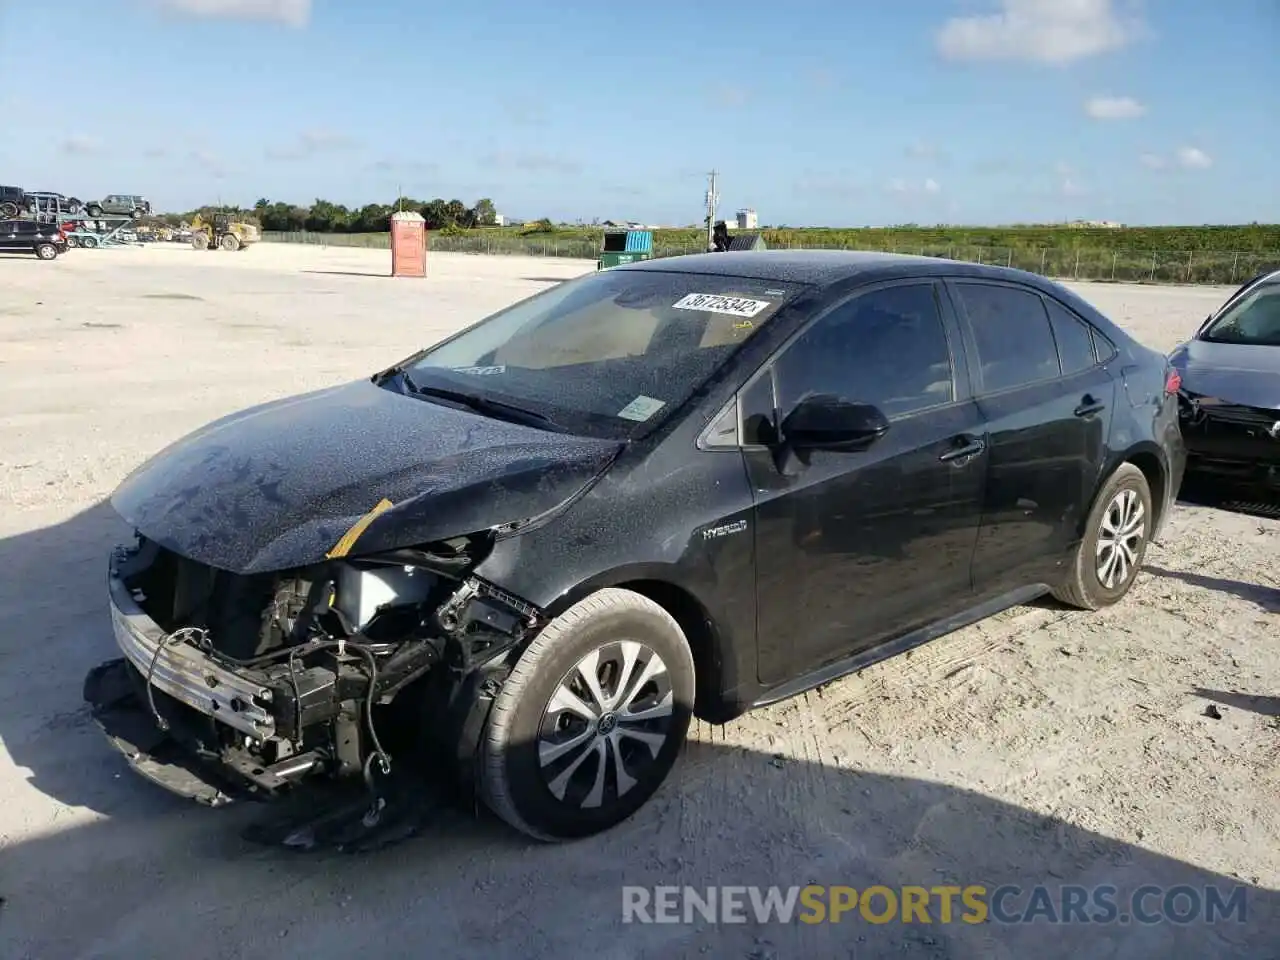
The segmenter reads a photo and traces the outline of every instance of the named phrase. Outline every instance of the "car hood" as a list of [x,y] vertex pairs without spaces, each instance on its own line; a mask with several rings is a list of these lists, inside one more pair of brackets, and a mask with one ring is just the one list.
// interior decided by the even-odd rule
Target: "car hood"
[[1182,376],[1182,388],[1188,392],[1246,406],[1280,409],[1280,347],[1217,343],[1200,340],[1190,340],[1176,348],[1169,358]]
[[481,416],[361,381],[256,406],[211,423],[165,448],[129,475],[110,498],[116,511],[145,537],[192,560],[237,573],[254,573],[304,566],[322,560],[352,526],[385,499],[393,506],[378,515],[359,537],[353,555],[424,544],[538,516],[565,502],[598,476],[619,452],[620,443],[554,433]]

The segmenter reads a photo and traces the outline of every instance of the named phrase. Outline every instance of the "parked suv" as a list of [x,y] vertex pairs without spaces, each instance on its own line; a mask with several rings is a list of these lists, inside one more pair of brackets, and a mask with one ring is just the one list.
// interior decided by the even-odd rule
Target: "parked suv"
[[0,219],[4,219],[16,217],[29,207],[29,203],[25,192],[21,187],[7,186],[0,186]]
[[0,252],[6,253],[21,252],[34,253],[40,260],[52,260],[69,248],[66,237],[57,225],[36,222],[31,220],[18,219],[0,220]]
[[144,197],[137,195],[110,195],[99,201],[88,202],[85,208],[89,218],[99,218],[105,214],[127,216],[137,219],[151,214],[152,210],[151,205]]
[[[423,794],[415,778],[455,774],[513,827],[544,840],[586,836],[626,819],[659,788],[679,756],[692,715],[720,723],[840,677],[1047,592],[1087,610],[1123,599],[1170,512],[1184,464],[1173,375],[1164,355],[1141,345],[1067,288],[1021,271],[928,258],[850,252],[772,251],[702,254],[634,263],[565,282],[506,309],[372,376],[232,414],[172,444],[139,467],[111,497],[137,536],[109,559],[111,618],[121,656],[90,672],[84,690],[97,718],[139,773],[215,806],[234,796],[273,797],[333,780],[352,785],[358,805],[346,827],[377,829],[385,798]],[[317,805],[313,837],[337,823]],[[394,769],[410,789],[392,791]]]

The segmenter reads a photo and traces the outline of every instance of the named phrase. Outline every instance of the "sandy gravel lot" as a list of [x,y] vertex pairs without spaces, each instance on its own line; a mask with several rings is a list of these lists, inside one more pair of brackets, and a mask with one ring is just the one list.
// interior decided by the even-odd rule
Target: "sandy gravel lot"
[[[422,837],[368,857],[316,856],[252,847],[237,837],[243,810],[207,811],[168,797],[125,771],[80,706],[83,672],[113,653],[103,580],[106,551],[122,529],[102,500],[132,467],[165,443],[221,414],[260,401],[363,375],[480,315],[555,281],[593,268],[588,262],[430,255],[428,280],[385,280],[386,252],[261,245],[241,254],[196,253],[185,248],[76,252],[52,264],[0,256],[0,898],[0,959],[181,958],[514,957],[668,958],[681,957],[1277,957],[1280,949],[1280,522],[1182,505],[1126,603],[1092,616],[1045,605],[1021,607],[844,681],[720,728],[699,727],[674,779],[635,820],[600,838],[560,847],[530,846],[491,819],[448,814]],[[621,885],[808,884],[1089,885],[1248,885],[1246,922],[1040,925],[872,924],[852,915],[839,925],[622,925]],[[1226,291],[1080,284],[1078,290],[1151,345],[1166,349],[1191,330]]]

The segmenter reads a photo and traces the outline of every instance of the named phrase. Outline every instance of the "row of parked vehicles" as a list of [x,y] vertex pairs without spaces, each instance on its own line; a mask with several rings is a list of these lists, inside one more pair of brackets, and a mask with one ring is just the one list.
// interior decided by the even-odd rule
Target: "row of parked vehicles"
[[55,217],[59,215],[84,215],[90,218],[99,218],[105,216],[126,216],[136,219],[151,215],[153,211],[150,203],[144,196],[119,194],[106,196],[99,200],[84,202],[77,198],[50,191],[27,191],[20,187],[0,186],[0,219],[16,218],[23,215],[38,217]]

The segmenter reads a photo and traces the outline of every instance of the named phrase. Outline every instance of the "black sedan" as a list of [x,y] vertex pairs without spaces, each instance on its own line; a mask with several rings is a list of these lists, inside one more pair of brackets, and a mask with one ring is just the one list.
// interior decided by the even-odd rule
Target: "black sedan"
[[864,253],[780,251],[706,254],[638,263],[568,281],[508,308],[368,378],[237,412],[181,439],[137,468],[112,498],[137,535],[110,558],[110,611],[121,656],[90,673],[85,690],[97,718],[138,771],[169,788],[211,804],[349,782],[371,792],[351,822],[325,812],[322,830],[379,829],[397,782],[428,770],[470,788],[513,827],[545,840],[590,835],[630,816],[659,788],[679,755],[692,715],[720,724],[1048,592],[1082,609],[1102,608],[1124,597],[1168,514],[1184,465],[1171,367],[1066,288],[1027,273],[935,259]]
[[1240,288],[1202,324],[1192,338],[1176,348],[1170,357],[1181,378],[1182,430],[1188,450],[1187,480],[1212,484],[1226,490],[1261,489],[1280,494],[1280,270],[1257,276]]

